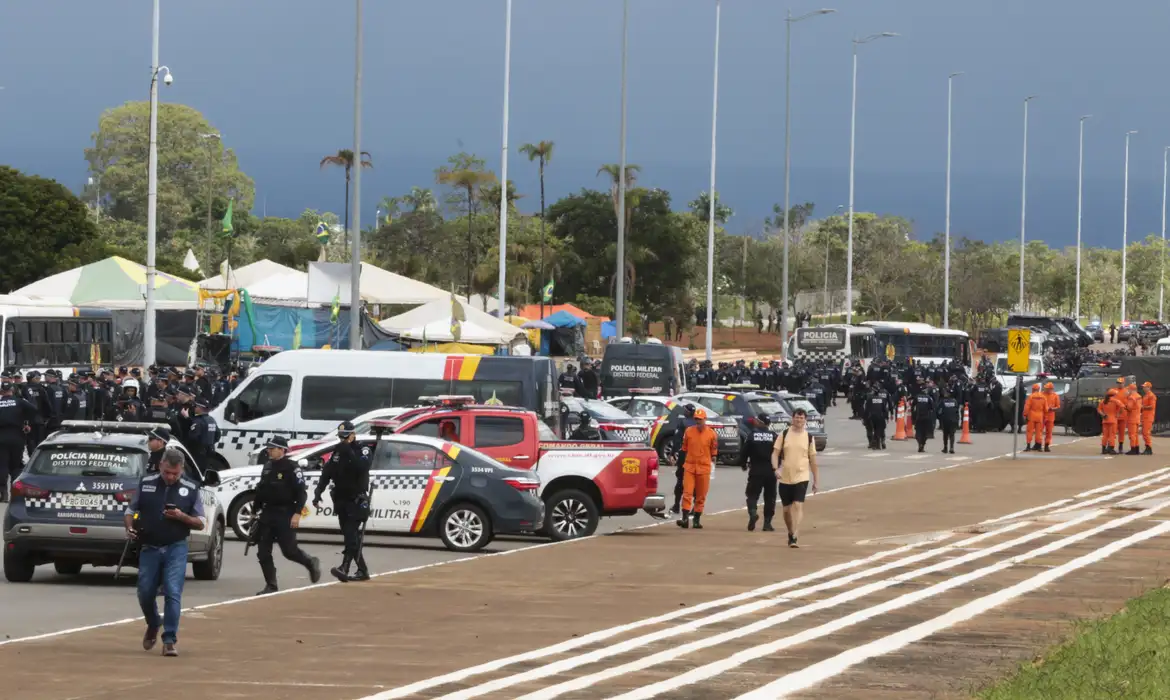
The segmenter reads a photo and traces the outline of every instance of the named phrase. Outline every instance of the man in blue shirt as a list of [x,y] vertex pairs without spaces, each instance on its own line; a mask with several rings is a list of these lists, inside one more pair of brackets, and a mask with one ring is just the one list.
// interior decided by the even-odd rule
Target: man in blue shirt
[[[147,624],[142,644],[147,652],[155,647],[161,622],[163,631],[163,656],[177,656],[177,633],[181,608],[181,596],[186,574],[188,551],[188,538],[192,530],[203,530],[207,524],[198,484],[183,475],[185,458],[179,450],[170,447],[164,453],[157,473],[150,473],[143,477],[124,517],[128,537],[139,543],[137,596]],[[163,617],[160,621],[156,598],[160,583],[165,597]]]

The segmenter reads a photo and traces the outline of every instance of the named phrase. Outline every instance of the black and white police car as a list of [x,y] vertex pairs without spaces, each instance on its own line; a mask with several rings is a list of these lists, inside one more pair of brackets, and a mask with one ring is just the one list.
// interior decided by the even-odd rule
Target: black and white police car
[[[53,564],[58,574],[77,574],[86,563],[96,567],[117,567],[127,543],[123,516],[136,491],[148,461],[147,435],[152,429],[168,427],[162,424],[130,422],[65,421],[61,430],[52,434],[34,451],[19,478],[13,483],[12,496],[3,519],[4,573],[9,582],[30,582],[38,565]],[[191,533],[189,558],[196,580],[216,580],[221,573],[226,517],[213,488],[205,488],[200,489],[208,527]],[[203,472],[179,442],[173,439],[167,444],[183,453],[187,461],[185,477],[207,487],[220,484],[215,471]],[[130,547],[124,566],[136,567],[135,549]]]

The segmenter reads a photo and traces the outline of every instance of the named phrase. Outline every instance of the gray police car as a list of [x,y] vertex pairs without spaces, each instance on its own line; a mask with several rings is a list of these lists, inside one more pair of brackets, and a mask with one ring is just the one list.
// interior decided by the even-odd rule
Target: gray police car
[[[115,567],[127,550],[123,566],[136,567],[135,548],[127,549],[123,516],[136,491],[148,463],[147,435],[152,429],[168,427],[161,424],[129,422],[65,421],[61,430],[52,434],[34,451],[21,475],[12,485],[12,497],[3,519],[4,573],[9,582],[30,582],[37,566],[52,563],[58,574],[75,575],[87,564],[97,567]],[[205,488],[200,490],[208,525],[207,529],[191,532],[189,557],[196,580],[216,580],[221,572],[226,517],[213,489]],[[186,459],[185,477],[210,488],[220,482],[215,471],[203,472],[180,443],[172,438],[167,446],[178,449]]]

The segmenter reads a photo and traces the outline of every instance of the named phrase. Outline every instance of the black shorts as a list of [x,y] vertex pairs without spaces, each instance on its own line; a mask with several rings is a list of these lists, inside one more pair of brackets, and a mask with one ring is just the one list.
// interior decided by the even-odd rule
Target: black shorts
[[778,493],[783,506],[788,506],[795,502],[804,503],[809,482],[804,481],[794,484],[779,483],[778,488]]

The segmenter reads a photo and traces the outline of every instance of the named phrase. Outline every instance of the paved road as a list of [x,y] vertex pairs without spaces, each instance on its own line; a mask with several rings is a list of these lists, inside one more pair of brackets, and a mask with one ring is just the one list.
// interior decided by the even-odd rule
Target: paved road
[[[133,595],[133,572],[115,584],[111,570],[86,568],[79,576],[59,576],[49,566],[40,567],[32,584],[11,584],[0,580],[0,636],[16,638],[135,616],[138,610]],[[889,452],[877,453],[867,450],[864,429],[860,422],[848,420],[844,401],[829,412],[829,447],[821,454],[822,489],[835,489],[980,460],[1012,452],[1011,433],[974,435],[974,445],[959,445],[957,455],[940,455],[940,440],[929,442],[925,453],[917,455],[915,443],[889,443]],[[225,561],[220,581],[200,582],[189,577],[184,593],[184,605],[191,606],[250,596],[263,586],[254,553],[245,561],[242,543],[229,540],[225,547]],[[466,556],[447,551],[438,541],[371,536],[365,553],[373,573],[384,572],[454,560]],[[708,500],[708,512],[743,508],[743,476],[737,468],[717,469]],[[304,535],[301,540],[310,553],[321,558],[326,568],[340,561],[340,538],[323,535]],[[281,587],[288,588],[309,584],[306,571],[277,557]],[[633,517],[604,519],[599,531],[606,532],[652,524],[654,519],[642,514]],[[512,539],[495,541],[487,551],[521,548],[544,542],[537,539]],[[668,494],[674,488],[673,474],[664,469],[660,491]],[[1055,444],[1069,443],[1072,437],[1059,437]]]

